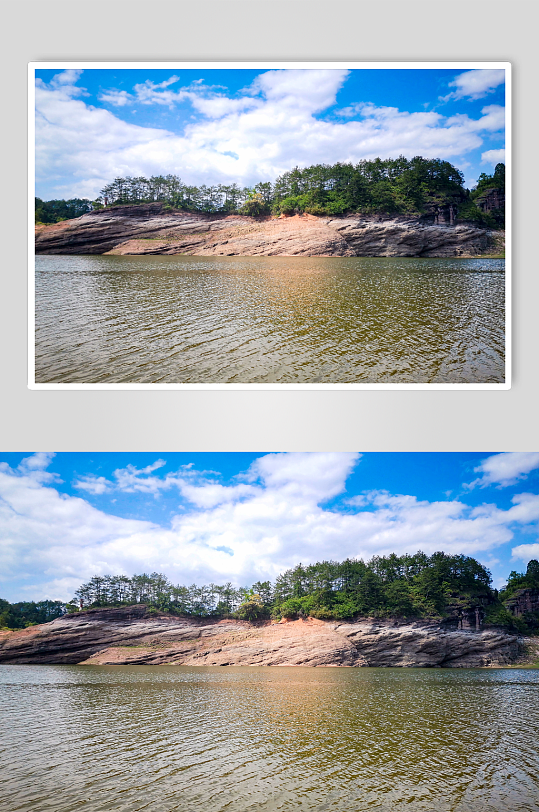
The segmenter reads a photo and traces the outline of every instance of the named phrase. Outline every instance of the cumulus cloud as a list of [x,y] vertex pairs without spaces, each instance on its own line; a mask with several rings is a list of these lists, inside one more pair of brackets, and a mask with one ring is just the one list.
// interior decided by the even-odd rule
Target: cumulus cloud
[[480,477],[465,485],[468,488],[492,486],[506,487],[526,478],[531,471],[539,468],[539,452],[507,452],[493,455],[483,460],[479,466],[474,469],[474,473],[480,473]]
[[505,82],[505,69],[473,69],[465,72],[457,76],[453,81],[449,82],[449,87],[454,87],[457,89],[444,97],[439,98],[442,101],[456,100],[466,98],[473,100],[481,98],[493,92],[498,87]]
[[217,473],[212,471],[194,471],[191,464],[181,466],[177,472],[169,472],[163,477],[153,476],[154,472],[166,465],[166,460],[158,459],[153,463],[140,469],[131,464],[113,471],[112,479],[108,480],[104,476],[90,475],[85,475],[78,478],[73,484],[76,488],[94,494],[102,494],[107,492],[118,491],[126,493],[143,493],[157,495],[162,491],[175,487],[182,493],[193,487],[190,482],[193,478],[208,485],[206,477]]
[[499,149],[494,149],[485,151],[481,155],[481,163],[487,163],[493,165],[505,162],[505,151],[504,147]]
[[[72,576],[71,583],[78,579],[80,572],[97,565],[100,569],[103,565],[101,558],[102,546],[113,538],[119,543],[139,532],[146,532],[153,526],[149,522],[117,518],[95,509],[83,499],[62,494],[52,486],[52,474],[45,480],[42,465],[43,457],[37,454],[37,464],[24,460],[14,471],[5,463],[0,464],[0,557],[0,581],[5,584],[14,578],[33,578],[54,573],[57,579]],[[66,592],[58,597],[67,597]]]
[[[38,452],[26,458],[23,458],[19,465],[19,470],[23,473],[28,475],[35,482],[43,483],[55,481],[58,476],[46,470],[50,464],[55,455],[54,453]],[[3,463],[0,463],[0,470],[2,470]]]
[[522,561],[526,564],[533,559],[539,560],[539,542],[536,543],[519,545],[512,549],[512,559]]
[[[67,99],[71,97],[83,95],[89,95],[83,87],[77,86],[77,82],[83,72],[83,69],[67,69],[60,73],[55,75],[50,82],[49,88],[57,94],[57,96]],[[48,87],[42,80],[38,79],[35,86],[43,89]]]
[[370,556],[379,554],[442,550],[471,555],[491,550],[513,539],[513,527],[528,526],[539,521],[539,494],[521,494],[513,498],[511,507],[505,511],[492,504],[472,508],[459,500],[425,501],[411,495],[397,495],[382,491],[371,491],[338,506],[325,503],[345,494],[347,478],[360,459],[358,454],[301,453],[293,454],[269,454],[258,458],[243,476],[224,486],[216,477],[188,468],[172,474],[156,473],[162,466],[161,459],[142,469],[118,469],[112,480],[86,478],[94,492],[113,487],[145,493],[154,491],[156,478],[174,488],[190,503],[165,526],[153,522],[122,518],[93,507],[85,499],[60,493],[53,481],[43,481],[45,457],[30,458],[14,470],[4,464],[0,466],[0,507],[1,567],[5,593],[9,580],[31,584],[33,597],[70,598],[78,585],[94,574],[164,571],[173,581],[202,583],[228,581],[241,585],[276,577],[281,571],[300,562]]
[[136,97],[128,92],[124,90],[110,89],[112,90],[104,91],[98,96],[100,101],[117,106],[124,106],[132,104],[136,101]]
[[233,109],[240,109],[244,106],[249,106],[255,100],[249,99],[241,99],[233,100],[220,96],[214,92],[216,86],[205,85],[202,80],[197,80],[187,87],[181,87],[175,90],[169,90],[168,88],[179,81],[180,77],[175,75],[160,83],[155,83],[150,80],[134,85],[132,93],[112,88],[101,92],[98,97],[99,101],[116,106],[123,106],[136,104],[166,106],[172,109],[175,105],[187,100],[191,101],[196,108],[204,109],[203,103],[215,101],[217,110],[221,101],[230,103],[226,112]]
[[270,70],[262,74],[236,98],[199,84],[173,90],[172,78],[157,85],[149,81],[135,86],[132,93],[109,88],[100,98],[119,108],[134,103],[172,106],[187,101],[203,118],[188,121],[181,133],[123,122],[110,111],[89,105],[74,97],[76,76],[56,79],[47,85],[40,80],[36,85],[36,176],[39,183],[56,178],[55,194],[60,197],[80,196],[94,198],[103,186],[116,176],[177,173],[187,183],[231,183],[251,184],[265,178],[273,179],[296,165],[305,166],[318,163],[416,155],[454,160],[483,145],[483,134],[504,128],[503,108],[490,104],[477,119],[464,115],[447,118],[435,112],[415,113],[363,103],[353,107],[358,120],[350,120],[348,107],[327,121],[317,115],[335,104],[338,92],[348,76],[349,70],[317,69]]
[[75,487],[81,490],[84,490],[94,495],[99,495],[109,491],[112,489],[112,483],[102,476],[86,475],[81,477],[74,483]]
[[81,99],[73,98],[73,87],[59,81],[55,82],[56,76],[48,86],[40,80],[36,83],[36,182],[46,178],[70,175],[74,179],[69,189],[58,187],[59,195],[69,197],[73,195],[94,197],[103,184],[118,175],[128,174],[137,159],[147,148],[151,155],[158,155],[160,142],[166,141],[172,135],[164,130],[125,123],[106,110],[85,104]]

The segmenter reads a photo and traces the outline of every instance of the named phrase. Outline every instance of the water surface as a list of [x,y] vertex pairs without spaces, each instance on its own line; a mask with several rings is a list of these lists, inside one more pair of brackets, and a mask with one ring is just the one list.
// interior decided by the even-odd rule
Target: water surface
[[504,380],[504,260],[460,259],[137,256],[37,256],[36,261],[36,382],[78,383],[498,383]]
[[27,666],[1,665],[0,670],[0,711],[1,739],[0,812],[192,812],[324,812],[539,812],[539,670],[474,670],[157,667]]

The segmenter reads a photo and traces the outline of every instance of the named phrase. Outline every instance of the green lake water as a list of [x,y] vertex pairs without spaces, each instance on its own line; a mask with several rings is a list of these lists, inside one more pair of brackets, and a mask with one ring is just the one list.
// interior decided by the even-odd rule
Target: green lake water
[[133,256],[37,256],[36,261],[36,382],[66,383],[500,383],[504,381],[505,312],[504,259],[468,259]]
[[539,671],[518,669],[468,670],[296,668],[239,668],[40,666],[1,665],[0,670],[0,713],[1,737],[0,812],[322,812],[539,812]]

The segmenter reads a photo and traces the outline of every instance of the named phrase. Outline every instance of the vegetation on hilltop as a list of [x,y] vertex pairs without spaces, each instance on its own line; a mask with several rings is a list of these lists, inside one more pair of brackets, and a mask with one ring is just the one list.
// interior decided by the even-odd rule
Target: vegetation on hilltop
[[[48,622],[63,615],[69,610],[69,606],[61,601],[54,601],[46,600],[38,602],[29,601],[10,604],[7,600],[0,599],[0,628],[17,629]],[[73,605],[72,610],[77,608]]]
[[323,619],[345,619],[357,616],[439,618],[478,606],[485,607],[487,623],[510,626],[526,633],[539,625],[539,618],[514,618],[505,608],[502,602],[524,586],[539,587],[539,561],[530,561],[526,574],[511,572],[507,585],[500,595],[492,589],[490,572],[472,557],[438,552],[430,556],[418,551],[415,555],[376,556],[366,562],[349,558],[341,562],[324,561],[305,566],[300,564],[278,576],[274,583],[258,581],[250,587],[236,588],[231,583],[187,586],[173,584],[163,574],[117,575],[95,576],[88,582],[80,586],[71,602],[45,601],[38,604],[24,603],[10,605],[7,601],[0,601],[0,626],[19,628],[53,619],[67,612],[78,611],[81,602],[83,609],[146,604],[150,610],[197,617],[234,617],[247,620],[272,618],[311,616]]
[[528,562],[526,573],[510,572],[506,586],[499,593],[500,606],[492,607],[486,615],[491,622],[502,624],[507,624],[511,621],[522,633],[539,633],[539,612],[526,612],[521,617],[515,618],[508,610],[505,605],[505,601],[510,601],[521,589],[528,589],[539,590],[539,561],[533,559]]
[[459,217],[471,220],[480,224],[489,224],[494,228],[505,228],[505,210],[500,208],[491,211],[487,213],[481,211],[477,204],[480,200],[485,198],[492,190],[497,190],[505,196],[505,164],[501,163],[496,165],[494,173],[490,175],[481,172],[476,187],[471,191],[469,199],[459,211]]
[[490,189],[497,189],[500,191],[505,191],[505,164],[501,163],[498,163],[495,168],[494,175],[489,175],[483,172],[479,177],[477,184],[471,194],[472,198],[475,199],[483,195]]
[[53,200],[45,202],[39,198],[35,198],[35,217],[36,223],[41,223],[48,224],[76,218],[93,210],[94,206],[89,200],[76,198],[69,200]]
[[[495,176],[481,175],[477,189],[471,192],[464,188],[464,178],[461,172],[449,162],[439,159],[426,159],[420,156],[409,159],[401,156],[395,159],[362,160],[357,164],[339,162],[333,165],[319,164],[303,168],[295,168],[282,174],[273,182],[260,182],[251,187],[240,187],[237,183],[197,186],[186,184],[176,175],[116,178],[104,187],[96,200],[51,201],[47,204],[36,198],[36,221],[51,222],[79,216],[89,210],[110,206],[162,202],[166,208],[208,213],[239,213],[251,216],[303,213],[334,216],[351,213],[391,215],[401,214],[420,215],[453,206],[459,220],[472,222],[494,228],[503,226],[503,212],[485,214],[473,202],[492,184],[502,183],[501,163],[496,168]],[[66,214],[67,209],[76,213]]]

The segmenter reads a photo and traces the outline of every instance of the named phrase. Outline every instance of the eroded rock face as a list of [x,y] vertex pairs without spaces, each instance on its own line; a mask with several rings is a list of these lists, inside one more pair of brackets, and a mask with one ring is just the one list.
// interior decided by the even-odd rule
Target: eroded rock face
[[367,216],[353,215],[339,218],[317,217],[308,214],[289,217],[270,217],[254,218],[237,215],[211,215],[178,211],[165,212],[160,202],[136,206],[120,206],[89,213],[77,219],[36,228],[36,254],[112,254],[119,255],[172,254],[231,256],[292,256],[437,257],[476,256],[491,250],[494,243],[493,235],[484,229],[463,225],[453,226],[422,223],[418,218]]
[[309,619],[277,623],[253,623],[231,620],[179,618],[165,614],[148,614],[144,605],[117,609],[99,609],[63,617],[49,623],[6,634],[0,638],[0,663],[79,663],[101,665],[124,664],[171,664],[195,666],[307,666],[398,667],[481,667],[514,663],[523,651],[519,637],[500,630],[474,631],[448,631],[434,623],[362,620],[348,623],[331,622]]
[[535,612],[539,612],[539,588],[530,588],[528,587],[517,590],[512,597],[508,599],[504,602],[507,609],[515,616],[520,617],[528,613]]

